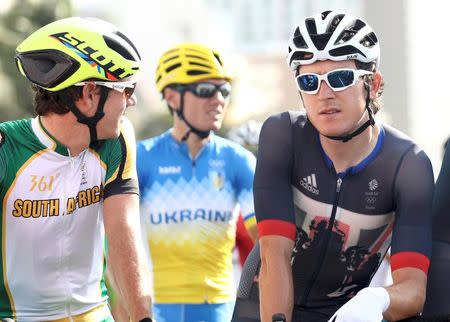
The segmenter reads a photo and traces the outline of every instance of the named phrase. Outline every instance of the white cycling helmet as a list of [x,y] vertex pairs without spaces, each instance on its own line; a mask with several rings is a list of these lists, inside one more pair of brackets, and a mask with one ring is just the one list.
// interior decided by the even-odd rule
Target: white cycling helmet
[[312,17],[307,17],[296,29],[289,41],[287,63],[295,71],[299,65],[306,65],[311,64],[317,61],[330,60],[336,61],[351,60],[355,60],[364,63],[374,62],[378,69],[380,58],[380,50],[378,38],[373,30],[367,23],[360,19],[344,12],[336,11],[325,11]]

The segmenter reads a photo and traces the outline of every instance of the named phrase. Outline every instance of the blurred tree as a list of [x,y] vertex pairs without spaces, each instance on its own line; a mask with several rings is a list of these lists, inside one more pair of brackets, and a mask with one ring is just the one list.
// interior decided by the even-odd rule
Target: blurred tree
[[41,27],[55,20],[71,16],[73,12],[73,8],[70,0],[10,0],[9,8],[0,13],[0,84],[2,84],[0,91],[0,122],[16,118],[29,117],[33,115],[33,111],[31,107],[31,92],[29,83],[18,71],[14,59],[15,49],[19,43],[23,40],[30,34]]

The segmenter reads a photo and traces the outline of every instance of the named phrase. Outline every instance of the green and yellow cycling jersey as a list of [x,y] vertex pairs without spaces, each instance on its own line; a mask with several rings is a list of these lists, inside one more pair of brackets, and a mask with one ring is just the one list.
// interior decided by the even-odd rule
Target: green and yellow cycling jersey
[[54,320],[81,314],[104,304],[107,299],[103,276],[104,270],[104,235],[102,206],[104,198],[117,194],[138,192],[135,164],[135,147],[133,130],[129,121],[124,118],[120,136],[116,139],[96,142],[76,156],[71,156],[68,149],[52,137],[41,124],[40,118],[0,123],[0,162],[1,240],[0,317],[12,317],[20,321],[35,321]]

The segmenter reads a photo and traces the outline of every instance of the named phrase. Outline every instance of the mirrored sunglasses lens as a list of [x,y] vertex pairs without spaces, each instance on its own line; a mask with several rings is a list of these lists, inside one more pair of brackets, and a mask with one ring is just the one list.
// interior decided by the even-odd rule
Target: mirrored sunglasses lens
[[203,98],[208,98],[212,97],[215,93],[216,92],[216,88],[214,84],[209,84],[205,83],[203,84],[198,84],[195,89],[195,94],[200,97]]
[[301,75],[297,77],[297,81],[299,88],[303,91],[307,92],[311,92],[317,90],[319,82],[317,75],[309,74],[304,74],[306,75]]
[[231,91],[231,85],[229,83],[225,83],[221,85],[220,85],[219,89],[223,97],[223,98],[227,98],[230,95]]
[[354,71],[352,70],[340,70],[338,71],[330,72],[327,77],[329,83],[332,88],[337,88],[335,89],[346,87],[350,85],[354,82]]

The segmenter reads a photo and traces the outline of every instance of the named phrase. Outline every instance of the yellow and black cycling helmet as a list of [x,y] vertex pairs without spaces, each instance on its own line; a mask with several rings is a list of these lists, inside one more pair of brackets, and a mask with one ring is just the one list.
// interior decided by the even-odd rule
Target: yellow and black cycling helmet
[[114,82],[124,80],[132,80],[141,69],[141,58],[134,44],[112,24],[98,19],[90,18],[72,17],[53,22],[37,30],[23,41],[16,49],[15,59],[19,71],[33,83],[49,91],[56,92],[80,82],[89,79],[95,79]]
[[232,78],[225,68],[219,53],[203,45],[195,43],[182,43],[168,50],[160,57],[157,68],[155,78],[157,89],[161,92],[168,86],[174,84],[188,84],[211,78],[217,78],[231,81]]

